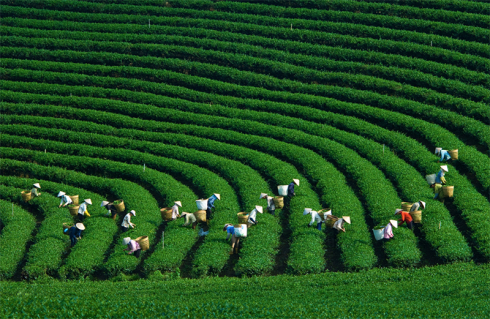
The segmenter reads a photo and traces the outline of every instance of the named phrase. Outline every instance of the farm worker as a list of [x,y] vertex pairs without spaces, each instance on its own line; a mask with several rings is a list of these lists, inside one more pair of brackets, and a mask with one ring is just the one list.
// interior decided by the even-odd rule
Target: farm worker
[[348,216],[341,216],[343,217],[334,222],[333,228],[338,229],[336,230],[345,232],[345,228],[344,225],[346,221],[349,224],[351,224],[350,217]]
[[414,223],[412,217],[408,212],[402,211],[402,209],[396,209],[395,214],[396,215],[400,214],[402,218],[397,221],[401,224],[402,224],[405,222],[407,223],[407,227],[412,230],[414,227]]
[[113,220],[115,220],[117,215],[117,210],[115,206],[107,201],[102,201],[101,206],[101,207],[105,207],[108,211],[106,215],[107,216],[111,216]]
[[440,158],[439,162],[442,162],[451,160],[451,157],[448,151],[440,148],[436,148],[435,154],[440,156]]
[[197,222],[196,218],[194,214],[186,213],[188,212],[183,212],[181,216],[179,217],[184,218],[185,218],[185,223],[180,227],[185,227],[191,224],[192,224],[192,229],[195,229],[197,224]]
[[215,208],[214,203],[216,199],[220,200],[220,194],[215,193],[208,199],[207,204],[206,215],[206,219],[209,220],[211,219],[211,208]]
[[434,188],[434,193],[435,195],[433,199],[436,199],[443,200],[444,194],[443,196],[442,186],[441,184],[435,183],[430,186],[432,188]]
[[182,205],[180,201],[175,201],[173,206],[171,207],[172,213],[172,220],[174,220],[178,217],[180,217],[179,211],[178,208],[181,207],[182,207]]
[[387,226],[385,226],[384,231],[383,239],[386,241],[394,237],[392,230],[392,226],[393,227],[397,228],[398,222],[395,220],[390,220],[390,223],[387,224]]
[[435,183],[438,184],[445,184],[446,182],[444,175],[445,177],[445,172],[448,172],[448,168],[447,165],[442,165],[444,166],[440,166],[441,168],[439,172],[437,173]]
[[412,212],[418,211],[420,208],[421,206],[424,210],[425,209],[426,203],[422,201],[420,201],[413,203],[413,204],[409,212],[411,213]]
[[275,208],[276,208],[273,200],[274,198],[270,196],[269,196],[265,193],[261,193],[260,198],[261,199],[266,199],[267,201],[267,208],[268,212],[274,216],[275,214]]
[[135,224],[131,223],[131,215],[134,216],[136,214],[134,210],[131,210],[130,213],[126,214],[121,225],[122,227],[122,232],[124,232],[128,231],[129,227],[134,228]]
[[77,223],[68,230],[71,242],[71,247],[73,247],[81,237],[82,231],[85,230],[85,225],[84,227],[83,223]]
[[87,205],[90,204],[90,205],[92,204],[91,199],[85,199],[83,203],[79,206],[78,213],[78,218],[82,223],[85,217],[85,213],[86,214],[89,216],[87,209]]
[[318,230],[321,230],[321,228],[323,220],[317,212],[312,210],[311,208],[305,208],[303,214],[304,215],[310,214],[311,216],[311,220],[309,224],[308,223],[308,227],[311,227],[312,224],[315,223]]
[[31,193],[33,197],[37,197],[41,195],[41,193],[37,191],[39,190],[38,189],[42,188],[41,187],[39,183],[35,183],[34,185],[33,183],[33,188],[31,189]]
[[59,206],[60,208],[63,204],[63,208],[64,207],[69,204],[73,203],[72,199],[68,196],[67,196],[65,192],[60,191],[58,195],[56,196],[61,198],[61,201]]
[[299,179],[293,179],[293,180],[288,186],[288,195],[286,196],[291,197],[295,196],[294,188],[294,184],[295,185],[299,186]]
[[134,254],[135,257],[139,258],[141,252],[141,248],[138,242],[134,240],[130,240],[132,239],[129,237],[127,237],[123,239],[123,245],[128,245],[126,246],[128,247],[123,250],[128,251],[128,254]]
[[252,225],[257,225],[258,221],[256,219],[257,212],[261,213],[261,214],[263,213],[263,209],[262,206],[255,206],[255,208],[250,212],[248,220],[247,227],[249,227]]
[[235,245],[238,247],[239,242],[239,238],[235,236],[235,230],[233,224],[225,224],[223,231],[225,231],[227,232],[227,236],[226,240],[228,240],[230,237],[231,235],[231,249],[229,254],[232,255],[234,251]]

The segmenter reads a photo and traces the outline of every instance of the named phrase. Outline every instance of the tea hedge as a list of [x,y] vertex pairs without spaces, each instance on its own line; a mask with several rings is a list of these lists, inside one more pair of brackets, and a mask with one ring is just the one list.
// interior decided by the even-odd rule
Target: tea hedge
[[0,234],[0,280],[5,280],[13,277],[24,257],[26,250],[28,241],[31,239],[36,223],[34,216],[27,211],[17,205],[17,203],[21,201],[19,189],[16,189],[2,185],[0,188],[0,197],[12,200],[13,201],[0,200],[0,222],[2,226]]

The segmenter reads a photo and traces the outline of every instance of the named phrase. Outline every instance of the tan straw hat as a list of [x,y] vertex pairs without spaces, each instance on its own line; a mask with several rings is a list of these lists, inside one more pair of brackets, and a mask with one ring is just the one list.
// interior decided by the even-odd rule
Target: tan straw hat
[[60,197],[66,194],[65,192],[61,191],[60,191],[57,196],[58,197]]
[[123,239],[123,245],[128,245],[130,243],[131,239],[130,237],[127,237]]
[[220,194],[215,193],[214,195],[216,196],[219,201],[220,199]]
[[92,203],[91,199],[84,199],[84,203],[85,202],[88,204],[92,205]]
[[351,224],[351,220],[349,216],[342,216],[342,219],[349,224]]
[[255,206],[255,208],[258,212],[263,213],[263,209],[262,206]]
[[81,230],[85,230],[85,226],[81,223],[76,223],[76,228],[77,228]]
[[398,227],[398,222],[395,220],[390,220],[391,225],[396,228]]
[[173,203],[180,207],[182,207],[182,205],[180,201],[176,201]]
[[107,201],[102,201],[101,203],[101,207],[105,206],[110,203]]
[[425,209],[426,205],[427,204],[423,201],[420,201],[420,203],[421,203],[423,208]]
[[448,168],[447,165],[444,165],[440,166],[443,171],[448,172]]
[[38,183],[34,183],[33,186],[37,188],[41,188],[40,184]]
[[298,187],[300,183],[299,179],[293,179],[294,185],[295,183]]

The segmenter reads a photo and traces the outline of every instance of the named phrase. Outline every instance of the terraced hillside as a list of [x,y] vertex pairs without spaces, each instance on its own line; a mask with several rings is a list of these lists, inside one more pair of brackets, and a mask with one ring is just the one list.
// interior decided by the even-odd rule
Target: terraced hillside
[[[418,267],[463,262],[489,263],[490,249],[490,4],[480,1],[345,1],[341,0],[255,1],[95,0],[91,1],[3,0],[2,5],[0,63],[1,160],[0,215],[0,280],[47,279],[107,279],[125,275],[198,278],[207,276],[298,275],[367,270],[379,267]],[[230,256],[222,225],[236,222],[236,213],[267,205],[259,193],[277,194],[277,185],[287,184],[294,178],[301,179],[295,195],[282,210],[258,216],[259,224],[250,229],[238,255]],[[198,229],[183,228],[180,221],[162,222],[159,209],[181,200],[183,211],[194,212],[196,199],[208,197],[214,193],[221,194],[205,237],[198,236]],[[72,248],[61,224],[74,222],[67,209],[58,208],[60,190],[93,200],[83,239]],[[394,230],[394,240],[376,242],[371,229],[389,222],[401,202],[427,201],[422,223],[413,232],[404,225]],[[454,197],[443,202],[435,200],[424,176],[440,170],[434,148],[459,149],[459,160],[448,163],[447,183],[455,186]],[[304,208],[330,207],[336,215],[352,217],[345,233],[306,227],[310,219],[302,214]],[[124,199],[127,210],[135,209],[137,228],[122,234],[119,226],[124,215],[114,222],[99,205],[102,200]],[[149,236],[150,248],[138,259],[125,254],[121,240],[126,237]],[[25,203],[19,193],[39,181],[43,195]],[[3,259],[3,251],[13,252]]]

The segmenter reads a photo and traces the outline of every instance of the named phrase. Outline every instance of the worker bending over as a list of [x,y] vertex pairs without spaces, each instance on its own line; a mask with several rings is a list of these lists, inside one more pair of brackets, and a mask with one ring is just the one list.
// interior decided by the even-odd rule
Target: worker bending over
[[195,229],[197,224],[197,220],[194,214],[183,212],[180,218],[185,218],[185,223],[180,227],[185,227],[192,224],[192,229]]
[[69,229],[68,233],[70,237],[71,243],[71,247],[72,247],[76,244],[79,239],[81,239],[82,231],[85,230],[85,226],[81,223],[77,223]]
[[41,187],[39,183],[35,183],[34,185],[33,183],[33,188],[31,190],[31,196],[33,197],[37,197],[41,195],[41,193],[37,191],[39,190],[38,189],[42,188]]
[[398,220],[399,223],[402,224],[405,222],[407,223],[407,227],[412,230],[413,230],[414,226],[413,218],[412,217],[409,213],[404,211],[401,209],[396,209],[395,214],[396,215],[401,215],[401,219]]
[[211,209],[214,208],[215,208],[214,203],[216,199],[219,200],[220,200],[220,194],[216,194],[215,192],[208,200],[207,203],[206,216],[206,220],[210,220],[211,218]]
[[115,220],[117,216],[117,210],[115,206],[107,201],[102,201],[101,206],[106,208],[108,212],[107,212],[106,216],[110,216],[113,220]]
[[90,216],[87,210],[87,205],[91,205],[92,204],[91,199],[85,199],[83,203],[79,206],[78,213],[78,215],[77,215],[80,222],[83,222],[86,214],[89,216]]
[[448,151],[447,150],[439,149],[441,148],[436,148],[436,155],[439,155],[440,157],[440,158],[439,162],[443,162],[451,160],[451,157]]
[[128,254],[134,254],[134,256],[138,258],[140,257],[141,249],[141,248],[138,242],[134,240],[133,239],[132,241],[130,237],[127,237],[123,239],[123,245],[128,245],[126,246],[128,247],[123,250],[128,251]]
[[430,187],[434,188],[434,192],[435,194],[434,199],[438,199],[440,196],[442,199],[442,184],[446,184],[445,176],[445,172],[448,172],[448,168],[447,165],[443,165],[442,167],[441,165],[441,170],[437,173],[435,183],[430,186]]
[[310,208],[305,208],[303,214],[303,215],[307,215],[310,214],[311,216],[311,220],[307,227],[311,227],[312,223],[316,223],[316,225],[317,229],[321,231],[323,220],[320,216],[317,211],[314,211]]
[[61,201],[59,207],[63,206],[64,207],[74,202],[72,200],[69,196],[67,196],[65,192],[61,191],[60,191],[58,195],[56,196],[61,198]]
[[409,212],[411,213],[416,211],[420,210],[420,206],[421,207],[424,209],[425,209],[426,203],[422,201],[418,201],[418,202],[413,203]]
[[235,236],[235,229],[233,225],[234,224],[225,224],[223,230],[227,232],[227,235],[226,240],[230,240],[229,239],[231,235],[231,249],[229,254],[232,255],[234,252],[235,244],[237,248],[239,243],[239,238]]
[[255,206],[255,208],[250,212],[248,220],[247,227],[249,227],[252,225],[257,225],[258,221],[256,219],[257,212],[261,213],[262,215],[263,211],[262,206]]
[[288,195],[286,196],[291,197],[295,196],[294,185],[300,186],[299,185],[299,179],[293,179],[293,180],[288,186]]
[[129,227],[134,228],[135,224],[134,225],[131,221],[131,216],[135,216],[135,210],[131,210],[130,213],[126,214],[121,225],[122,229],[122,232],[124,232],[128,231]]
[[276,208],[274,202],[273,197],[269,196],[265,193],[261,193],[260,198],[261,199],[266,199],[267,201],[267,209],[270,214],[274,216],[275,216],[275,210]]
[[174,220],[180,216],[179,211],[179,207],[182,207],[182,205],[180,201],[175,201],[173,206],[171,207],[172,213],[172,219],[170,220]]

